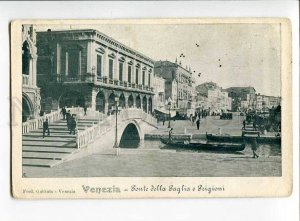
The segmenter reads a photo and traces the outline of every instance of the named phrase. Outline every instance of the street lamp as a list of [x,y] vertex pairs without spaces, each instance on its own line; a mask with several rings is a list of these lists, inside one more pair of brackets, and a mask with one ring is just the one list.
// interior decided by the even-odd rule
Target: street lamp
[[169,100],[168,105],[169,113],[169,117],[168,128],[171,128],[170,123],[171,116],[170,113],[171,106],[171,102]]
[[115,125],[115,142],[113,147],[115,150],[115,154],[117,157],[120,153],[118,142],[118,127],[117,129],[118,123],[118,108],[119,98],[117,97],[115,97],[115,113],[116,117],[115,120],[116,118]]

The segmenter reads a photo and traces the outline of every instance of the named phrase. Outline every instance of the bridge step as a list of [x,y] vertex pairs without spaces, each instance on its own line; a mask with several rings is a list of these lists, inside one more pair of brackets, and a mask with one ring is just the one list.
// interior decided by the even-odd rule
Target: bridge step
[[23,148],[23,152],[40,152],[57,153],[68,153],[68,154],[72,153],[78,149],[74,147],[52,147],[32,146],[28,146],[24,145]]
[[51,160],[35,159],[29,159],[23,158],[22,161],[23,161],[22,164],[24,166],[43,167],[52,167],[61,163],[63,161],[59,160]]
[[41,152],[23,152],[22,155],[23,159],[41,159],[58,160],[62,160],[68,156],[68,153],[57,153]]

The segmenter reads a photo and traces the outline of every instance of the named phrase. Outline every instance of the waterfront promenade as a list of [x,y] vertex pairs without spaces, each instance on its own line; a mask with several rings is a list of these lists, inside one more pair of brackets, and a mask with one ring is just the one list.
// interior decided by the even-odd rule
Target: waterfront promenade
[[[221,176],[234,177],[240,176],[244,177],[251,176],[281,176],[281,153],[279,145],[260,145],[257,153],[261,156],[257,159],[253,159],[251,149],[248,144],[244,151],[236,153],[219,153],[198,151],[176,150],[165,149],[163,144],[156,140],[147,140],[140,143],[140,147],[136,149],[121,149],[121,156],[114,156],[112,147],[101,153],[88,156],[68,162],[62,164],[51,168],[35,167],[23,167],[23,172],[26,177],[107,177],[111,176],[140,177],[207,177],[217,177]],[[217,133],[219,128],[222,127],[222,133],[235,134],[241,134],[242,120],[237,116],[232,120],[219,120],[218,117],[210,117],[202,120],[199,132],[191,121],[172,121],[171,125],[174,129],[174,134],[184,132],[186,127],[187,133]],[[159,122],[159,129],[152,133],[164,134],[168,134],[167,121],[164,126]]]

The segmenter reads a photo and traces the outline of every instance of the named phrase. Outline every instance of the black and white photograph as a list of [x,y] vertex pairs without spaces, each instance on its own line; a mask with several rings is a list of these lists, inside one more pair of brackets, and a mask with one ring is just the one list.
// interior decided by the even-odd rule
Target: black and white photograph
[[[104,188],[96,185],[78,184],[82,193],[106,192],[132,194],[172,194],[197,197],[214,192],[219,196],[232,196],[225,190],[229,188],[221,182],[201,184],[196,179],[231,178],[270,178],[264,185],[275,179],[286,182],[282,195],[290,194],[291,157],[290,134],[290,98],[289,47],[289,22],[285,19],[195,20],[181,19],[155,20],[84,22],[56,21],[38,22],[18,21],[12,30],[19,42],[13,46],[18,58],[11,64],[16,66],[11,78],[22,76],[20,83],[12,85],[20,99],[13,99],[13,122],[20,126],[14,131],[21,140],[13,145],[17,152],[13,152],[14,164],[19,164],[17,170],[24,182],[29,182],[32,178],[45,181],[49,179],[78,178],[82,180],[92,178],[128,178],[123,187],[117,183]],[[143,185],[143,180],[152,179],[158,182],[166,178],[171,180],[167,183]],[[180,185],[172,184],[173,177],[178,182],[190,178],[196,180]],[[60,194],[61,190],[45,190],[45,194]],[[62,190],[63,194],[78,194],[78,190]],[[31,195],[31,189],[20,188],[23,195]],[[127,184],[131,178],[135,179],[134,183]]]

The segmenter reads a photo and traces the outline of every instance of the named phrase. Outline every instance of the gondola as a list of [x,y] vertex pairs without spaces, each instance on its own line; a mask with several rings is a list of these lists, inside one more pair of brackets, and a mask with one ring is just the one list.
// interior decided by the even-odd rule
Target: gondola
[[[249,142],[250,139],[251,141],[252,136],[236,136],[224,135],[210,134],[206,134],[206,136],[207,140],[212,142],[237,143]],[[259,136],[261,137],[255,137],[257,138],[257,142],[263,144],[280,144],[281,142],[281,137],[279,136],[277,137],[273,136],[275,137],[268,136],[270,137],[263,136]]]
[[196,150],[212,151],[225,152],[230,152],[243,151],[245,148],[245,144],[240,144],[224,143],[214,142],[206,141],[208,142],[202,141],[203,142],[195,141],[196,142],[190,141],[173,141],[172,139],[170,142],[168,138],[161,138],[160,141],[170,147],[175,148],[193,149]]

